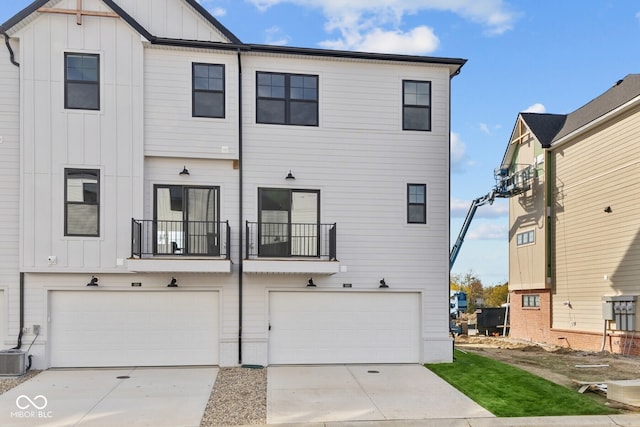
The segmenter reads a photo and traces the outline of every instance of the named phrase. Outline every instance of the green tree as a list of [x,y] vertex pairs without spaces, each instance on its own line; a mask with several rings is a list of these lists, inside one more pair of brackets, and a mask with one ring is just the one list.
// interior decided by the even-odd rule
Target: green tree
[[503,304],[507,302],[508,292],[508,283],[503,283],[505,284],[499,285],[491,286],[484,289],[484,300],[487,307],[499,307]]

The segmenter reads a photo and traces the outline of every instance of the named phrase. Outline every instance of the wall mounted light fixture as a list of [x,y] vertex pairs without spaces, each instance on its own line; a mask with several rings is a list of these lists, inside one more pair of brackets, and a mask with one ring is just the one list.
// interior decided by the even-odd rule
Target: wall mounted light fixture
[[287,180],[294,180],[296,179],[294,175],[293,176],[291,169],[285,178]]
[[171,280],[170,283],[166,286],[171,287],[178,287],[177,281],[174,276]]
[[604,208],[604,212],[607,213],[612,213],[612,210],[611,206],[608,206]]
[[94,276],[91,276],[91,278],[89,282],[86,286],[98,286],[98,278]]
[[315,283],[314,283],[312,278],[310,278],[307,283],[307,287],[316,287]]
[[189,170],[185,167],[187,166],[183,166],[183,170],[178,174],[181,175],[190,175],[190,174]]
[[386,288],[390,287],[386,284],[384,277],[383,279],[381,279],[379,283],[380,283],[380,288]]

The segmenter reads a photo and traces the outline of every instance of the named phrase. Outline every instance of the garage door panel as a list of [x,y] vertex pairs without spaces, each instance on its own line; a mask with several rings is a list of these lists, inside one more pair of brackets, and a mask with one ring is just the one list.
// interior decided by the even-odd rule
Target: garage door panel
[[295,292],[275,291],[270,293],[270,307],[269,364],[345,363],[414,363],[420,361],[420,297],[419,293],[359,292]]
[[218,292],[148,292],[106,291],[52,291],[50,307],[51,321],[51,364],[55,367],[132,366],[193,365],[207,365],[218,364],[219,321]]

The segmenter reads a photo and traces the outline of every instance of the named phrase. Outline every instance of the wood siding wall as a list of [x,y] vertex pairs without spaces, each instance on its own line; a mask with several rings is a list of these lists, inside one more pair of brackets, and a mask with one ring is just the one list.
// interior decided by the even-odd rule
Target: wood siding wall
[[[572,143],[568,143],[552,151],[554,170],[553,218],[554,222],[553,260],[555,287],[553,297],[553,328],[583,331],[602,331],[603,325],[601,298],[606,295],[636,295],[640,293],[638,282],[640,271],[640,205],[638,204],[640,175],[640,108],[636,107],[623,115],[602,124]],[[603,210],[609,206],[612,212],[608,213]],[[564,305],[565,300],[570,302],[570,306]]]

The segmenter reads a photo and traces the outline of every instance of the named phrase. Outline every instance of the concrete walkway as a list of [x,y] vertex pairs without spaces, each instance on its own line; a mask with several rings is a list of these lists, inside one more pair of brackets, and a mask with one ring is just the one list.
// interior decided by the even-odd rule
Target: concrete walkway
[[121,369],[85,369],[44,371],[0,396],[0,426],[38,427],[69,426],[152,426],[157,427],[198,426],[207,403],[218,372],[218,368],[125,368]]

